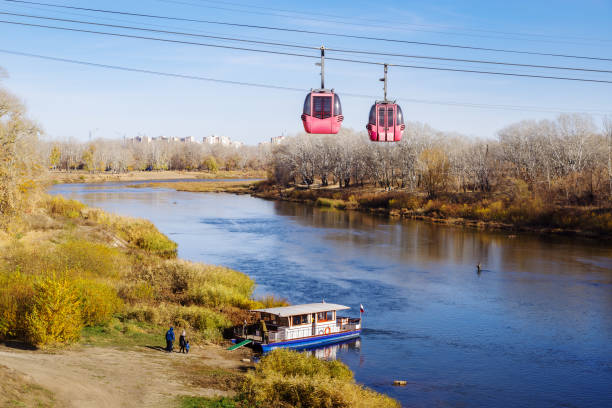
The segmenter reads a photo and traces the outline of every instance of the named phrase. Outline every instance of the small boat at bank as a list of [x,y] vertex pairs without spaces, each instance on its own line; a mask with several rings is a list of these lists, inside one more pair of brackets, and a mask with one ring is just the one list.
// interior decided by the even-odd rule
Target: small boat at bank
[[340,342],[359,337],[361,330],[361,319],[339,316],[336,312],[349,309],[351,307],[323,302],[290,306],[251,310],[258,323],[234,327],[234,336],[243,343],[250,339],[254,346],[259,347],[265,352],[278,348],[301,348],[312,347]]

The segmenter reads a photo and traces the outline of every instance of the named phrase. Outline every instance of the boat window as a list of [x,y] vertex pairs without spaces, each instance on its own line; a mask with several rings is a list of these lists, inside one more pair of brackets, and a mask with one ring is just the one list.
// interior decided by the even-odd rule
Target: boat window
[[292,317],[292,325],[294,326],[308,323],[308,315],[297,315]]
[[288,327],[289,325],[289,318],[287,317],[281,317],[279,320],[279,325],[284,327]]
[[403,113],[400,106],[398,104],[397,106],[397,120],[396,124],[399,125],[405,124],[404,123]]
[[335,116],[342,115],[342,109],[340,99],[338,95],[336,94],[334,94],[334,110],[333,115]]
[[370,111],[368,123],[372,124],[376,124],[376,105],[373,105]]
[[317,118],[322,119],[328,118],[332,116],[332,96],[313,96],[313,109],[312,116]]
[[327,312],[321,312],[317,314],[317,321],[320,322],[325,321],[329,321],[333,320],[333,312],[329,311]]
[[303,113],[307,115],[311,115],[311,93],[308,93],[306,97],[304,103]]

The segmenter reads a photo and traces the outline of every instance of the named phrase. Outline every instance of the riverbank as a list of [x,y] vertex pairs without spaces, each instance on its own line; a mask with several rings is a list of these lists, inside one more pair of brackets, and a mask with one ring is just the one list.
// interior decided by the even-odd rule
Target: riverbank
[[166,183],[158,182],[129,186],[133,187],[158,187],[190,192],[223,192],[239,194],[250,194],[256,197],[274,200],[295,202],[329,209],[361,211],[392,218],[417,220],[439,224],[452,225],[485,230],[498,230],[516,233],[530,233],[580,236],[589,238],[612,237],[612,208],[555,206],[545,203],[541,200],[524,197],[520,202],[503,196],[489,196],[482,194],[452,194],[442,195],[436,199],[428,199],[425,195],[400,191],[389,191],[368,187],[343,188],[331,187],[306,189],[293,187],[280,188],[265,181],[254,180],[250,182],[199,182],[195,181]]
[[129,185],[126,187],[135,188],[164,188],[173,189],[177,191],[192,192],[204,192],[208,193],[213,192],[220,192],[238,194],[250,194],[254,192],[256,184],[262,180],[260,179],[250,179],[252,180],[230,181],[208,181],[204,182],[195,180],[191,181],[163,182],[154,182]]
[[303,189],[294,187],[280,188],[267,182],[255,184],[252,194],[257,197],[268,199],[297,202],[324,208],[361,211],[389,217],[418,220],[440,224],[455,225],[478,229],[547,234],[573,235],[591,238],[608,237],[612,236],[612,207],[607,208],[582,206],[556,206],[540,199],[524,196],[519,198],[500,195],[496,196],[477,193],[453,194],[441,195],[435,199],[429,199],[423,194],[401,191],[386,191],[382,189],[367,187],[340,188],[332,187]]
[[132,171],[123,173],[101,172],[91,172],[79,170],[71,171],[63,171],[51,170],[44,174],[41,181],[45,184],[74,183],[92,183],[111,182],[134,181],[161,180],[192,179],[261,179],[266,177],[266,171],[260,171],[248,170],[240,171],[225,171],[221,170],[216,172],[194,171],[175,171],[171,170],[157,171]]

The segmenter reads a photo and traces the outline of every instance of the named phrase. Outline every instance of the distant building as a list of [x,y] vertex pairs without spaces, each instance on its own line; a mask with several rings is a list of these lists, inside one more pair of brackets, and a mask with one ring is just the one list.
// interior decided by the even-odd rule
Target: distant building
[[230,138],[226,136],[222,136],[216,135],[212,134],[214,135],[208,136],[203,138],[203,142],[206,144],[213,145],[220,145],[229,146],[232,142]]
[[239,148],[244,146],[244,142],[240,141],[232,141],[231,140],[230,145],[236,148]]
[[273,144],[277,145],[282,143],[286,138],[286,136],[282,135],[281,136],[271,137],[270,139],[270,143]]
[[196,143],[196,141],[195,137],[191,136],[187,136],[189,137],[184,137],[180,139],[181,142],[188,143]]

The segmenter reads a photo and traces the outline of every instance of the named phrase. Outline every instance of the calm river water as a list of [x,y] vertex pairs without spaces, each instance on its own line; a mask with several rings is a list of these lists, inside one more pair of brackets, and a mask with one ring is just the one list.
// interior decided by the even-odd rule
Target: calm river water
[[[357,381],[399,399],[407,407],[612,407],[612,243],[525,235],[514,236],[415,222],[392,221],[360,213],[324,210],[297,204],[267,201],[247,196],[179,192],[163,189],[133,189],[115,183],[95,185],[56,185],[51,191],[115,213],[146,218],[179,244],[179,256],[186,259],[224,265],[243,271],[256,280],[258,294],[274,293],[296,304],[324,300],[352,306],[351,314],[357,316],[360,302],[365,306],[365,328],[360,341],[316,351],[317,355],[339,358],[354,370]],[[392,387],[395,378],[409,381],[406,387]],[[477,275],[475,265],[480,261],[484,270]]]

